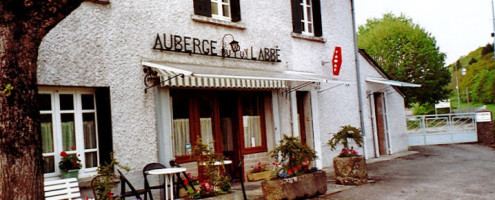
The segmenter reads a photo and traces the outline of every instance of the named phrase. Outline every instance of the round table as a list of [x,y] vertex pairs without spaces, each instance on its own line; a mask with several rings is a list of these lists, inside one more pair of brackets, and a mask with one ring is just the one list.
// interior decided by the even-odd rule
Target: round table
[[155,169],[145,172],[151,175],[164,175],[165,183],[165,189],[164,187],[165,193],[165,199],[169,199],[168,196],[168,192],[167,187],[169,181],[170,183],[170,193],[171,200],[174,200],[173,183],[173,175],[177,174],[181,172],[185,172],[186,170],[186,168],[165,168],[161,169]]

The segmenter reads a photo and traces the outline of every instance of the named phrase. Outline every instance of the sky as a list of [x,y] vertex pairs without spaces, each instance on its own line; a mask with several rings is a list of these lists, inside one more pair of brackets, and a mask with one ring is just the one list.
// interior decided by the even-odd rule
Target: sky
[[392,13],[396,15],[404,14],[407,17],[412,19],[414,23],[419,25],[432,35],[436,40],[441,52],[447,54],[446,61],[447,65],[453,63],[460,57],[465,55],[481,46],[484,46],[489,43],[493,43],[493,38],[490,36],[493,31],[493,20],[491,0],[355,0],[355,13],[357,26],[364,25],[367,19],[374,18],[380,18],[386,13]]

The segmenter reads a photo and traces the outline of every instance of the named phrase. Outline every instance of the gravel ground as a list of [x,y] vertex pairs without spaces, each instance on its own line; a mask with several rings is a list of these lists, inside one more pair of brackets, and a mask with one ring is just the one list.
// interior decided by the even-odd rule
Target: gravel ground
[[356,187],[351,187],[336,193],[318,197],[317,199],[378,199],[382,200],[393,199],[495,199],[495,150],[488,147],[476,144],[454,144],[452,145],[442,145],[413,147],[413,151],[419,151],[419,153],[412,155],[378,163],[368,164],[368,172],[370,183]]

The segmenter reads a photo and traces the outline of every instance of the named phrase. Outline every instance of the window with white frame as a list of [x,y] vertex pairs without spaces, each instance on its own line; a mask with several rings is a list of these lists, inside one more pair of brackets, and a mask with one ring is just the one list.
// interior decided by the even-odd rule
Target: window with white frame
[[313,35],[313,22],[312,15],[313,17],[312,10],[311,0],[302,0],[300,4],[300,6],[301,12],[300,10],[301,16],[301,20],[302,34]]
[[98,147],[97,117],[96,113],[95,90],[91,89],[48,89],[40,88],[38,97],[39,101],[41,120],[42,146],[45,177],[56,176],[61,173],[57,163],[61,160],[61,152],[65,151],[69,155],[74,154],[78,155],[82,165],[81,173],[88,173],[95,172],[99,162]]
[[240,0],[193,0],[194,8],[194,14],[202,16],[209,17],[216,19],[233,22],[237,22],[241,20],[240,5]]
[[230,13],[230,0],[211,0],[211,13],[213,18],[215,18],[225,20],[231,20]]
[[322,36],[322,30],[321,9],[320,0],[291,0],[292,6],[293,30],[293,32],[309,36],[314,36],[318,37]]

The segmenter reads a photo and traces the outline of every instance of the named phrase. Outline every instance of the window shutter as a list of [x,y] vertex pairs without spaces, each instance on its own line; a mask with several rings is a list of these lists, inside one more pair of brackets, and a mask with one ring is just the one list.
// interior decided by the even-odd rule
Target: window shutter
[[302,33],[301,20],[300,6],[300,0],[291,0],[292,13],[293,31],[295,33]]
[[237,22],[241,20],[240,5],[240,4],[239,0],[231,0],[230,2],[231,10],[231,14],[232,22]]
[[211,1],[209,0],[193,0],[194,6],[194,14],[204,16],[211,17]]
[[314,29],[314,36],[320,37],[321,35],[322,37],[322,24],[321,13],[321,9],[320,0],[312,0],[313,10]]

